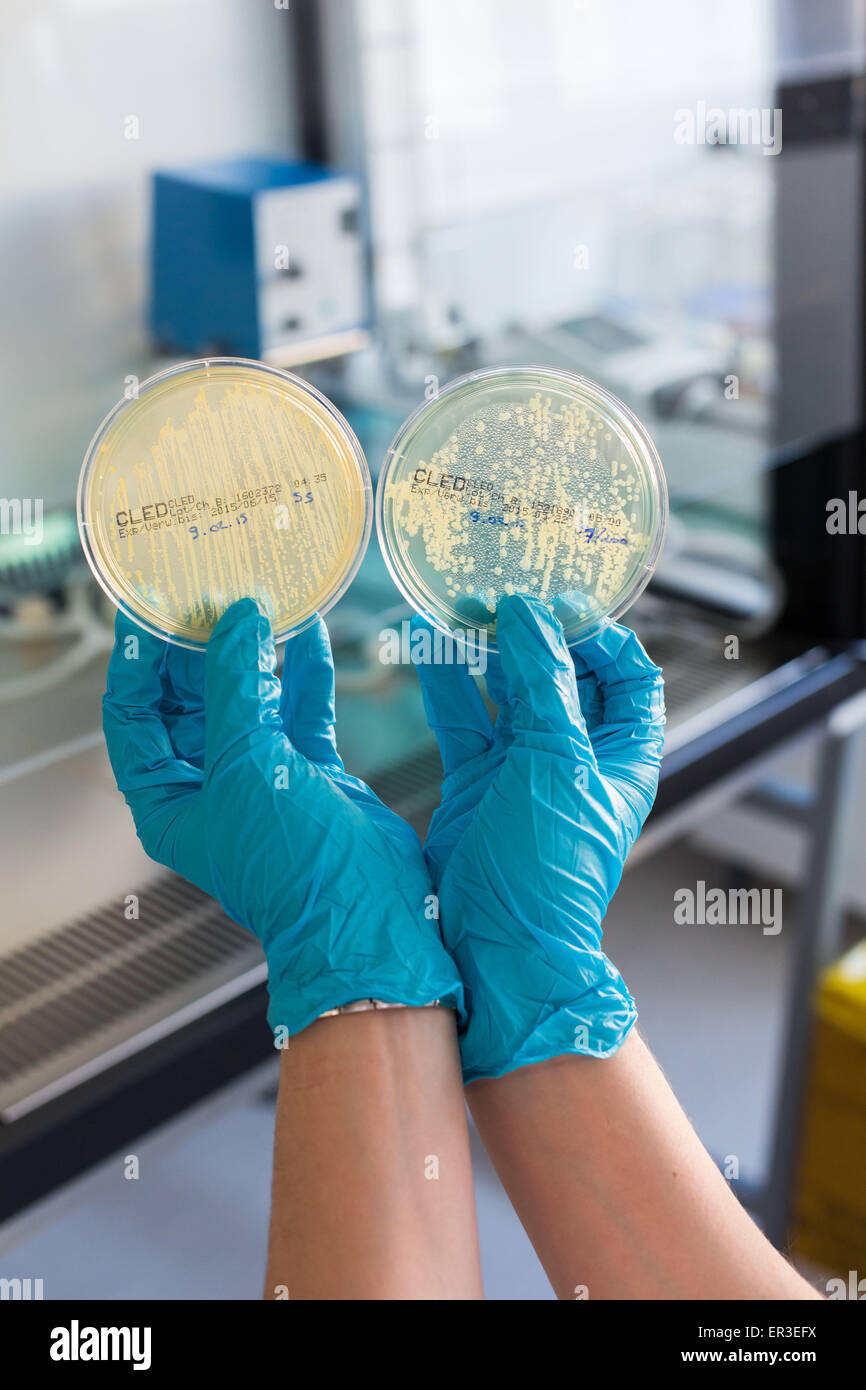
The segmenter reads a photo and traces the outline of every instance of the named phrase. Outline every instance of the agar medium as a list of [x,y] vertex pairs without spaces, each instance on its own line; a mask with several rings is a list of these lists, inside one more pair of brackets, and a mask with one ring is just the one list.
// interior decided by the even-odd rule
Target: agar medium
[[237,359],[208,359],[171,368],[142,383],[135,398],[119,403],[100,426],[88,450],[78,486],[78,521],[84,552],[97,580],[118,607],[148,631],[190,649],[203,647],[223,611],[240,597],[255,597],[270,617],[276,640],[293,635],[335,604],[354,576],[368,542],[372,521],[372,489],[366,460],[348,424],[326,398],[301,379],[259,363]]
[[383,553],[397,586],[414,607],[439,628],[459,632],[482,630],[495,643],[496,608],[504,594],[523,593],[543,600],[559,616],[571,645],[589,635],[605,618],[617,618],[633,603],[650,579],[663,544],[667,510],[666,482],[658,456],[646,430],[622,402],[590,380],[556,369],[520,366],[485,370],[456,379],[418,409],[399,430],[386,457],[377,490],[377,528]]

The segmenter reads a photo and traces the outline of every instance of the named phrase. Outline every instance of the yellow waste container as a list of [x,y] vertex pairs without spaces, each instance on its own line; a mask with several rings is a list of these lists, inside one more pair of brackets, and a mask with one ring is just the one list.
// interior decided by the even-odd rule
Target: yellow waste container
[[794,1242],[795,1251],[824,1267],[832,1275],[851,1285],[850,1272],[855,1271],[854,1289],[861,1278],[866,1291],[866,939],[821,975],[817,994],[815,1039],[799,1169]]

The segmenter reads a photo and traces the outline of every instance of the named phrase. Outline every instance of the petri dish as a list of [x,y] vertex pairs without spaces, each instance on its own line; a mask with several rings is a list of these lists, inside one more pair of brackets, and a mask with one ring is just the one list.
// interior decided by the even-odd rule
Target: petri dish
[[240,597],[254,596],[269,615],[277,641],[299,632],[341,598],[361,562],[372,527],[372,487],[365,457],[349,425],[327,399],[298,377],[253,361],[223,358],[184,363],[143,381],[135,399],[121,401],[104,420],[89,447],[80,476],[77,505],[79,530],[85,555],[98,582],[119,608],[149,631],[183,647],[202,648],[224,610]]
[[646,429],[622,402],[592,381],[565,371],[532,365],[488,369],[455,379],[410,416],[391,443],[378,484],[376,510],[379,542],[395,583],[407,599],[437,627],[465,636],[480,630],[495,647],[496,608],[504,593],[528,593],[548,603],[561,619],[570,645],[588,636],[605,619],[621,616],[649,582],[663,544],[667,513],[667,491],[661,463]]

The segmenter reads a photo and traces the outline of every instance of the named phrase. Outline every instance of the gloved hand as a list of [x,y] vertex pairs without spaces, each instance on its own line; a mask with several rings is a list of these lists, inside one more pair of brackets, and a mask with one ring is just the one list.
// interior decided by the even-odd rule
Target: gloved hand
[[321,620],[286,643],[281,690],[270,624],[251,599],[235,603],[219,621],[204,654],[164,643],[119,614],[103,706],[104,729],[112,766],[146,852],[217,899],[230,917],[260,937],[269,964],[270,1024],[296,1034],[326,1010],[363,998],[420,1006],[438,1000],[463,1012],[463,990],[456,968],[441,944],[429,876],[417,834],[361,782],[344,771],[334,738],[334,676],[327,630]]
[[631,631],[611,623],[569,652],[558,619],[538,600],[516,596],[503,598],[497,612],[497,653],[488,654],[487,689],[500,710],[494,726],[466,663],[418,664],[428,720],[437,737],[445,771],[441,805],[432,820],[425,850],[439,898],[443,937],[465,981],[469,1023],[461,1042],[465,1081],[498,1075],[570,1051],[606,1057],[621,1045],[638,1015],[620,975],[601,950],[602,922],[630,849],[654,801],[663,742],[664,711],[662,678]]

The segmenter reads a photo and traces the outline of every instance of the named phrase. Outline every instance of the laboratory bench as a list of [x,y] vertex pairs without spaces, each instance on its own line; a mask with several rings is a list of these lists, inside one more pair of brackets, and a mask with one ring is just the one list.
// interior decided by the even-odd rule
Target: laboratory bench
[[[257,942],[198,890],[145,858],[112,778],[99,731],[92,724],[105,677],[101,655],[65,684],[62,697],[49,691],[27,709],[0,771],[5,937],[0,972],[0,1221],[11,1217],[254,1068],[273,1052],[266,1020],[265,964]],[[838,888],[850,793],[851,745],[866,717],[866,649],[851,646],[834,650],[768,638],[742,647],[737,661],[719,662],[722,629],[693,621],[664,627],[655,602],[641,600],[633,612],[634,624],[665,671],[669,722],[657,802],[629,862],[654,853],[719,808],[748,796],[798,820],[808,834],[809,871],[787,1002],[789,1017],[769,1185],[770,1206],[761,1210],[761,1192],[744,1193],[781,1244],[788,1216],[809,1038],[810,996],[816,972],[837,950],[841,912]],[[371,648],[381,614],[361,625],[365,583],[381,594],[375,559],[334,626],[341,742],[348,765],[421,832],[437,802],[441,769],[411,669],[376,670]],[[805,738],[818,738],[821,751],[815,797],[807,803],[768,781],[768,767],[781,752]],[[63,732],[48,750],[45,729]]]

